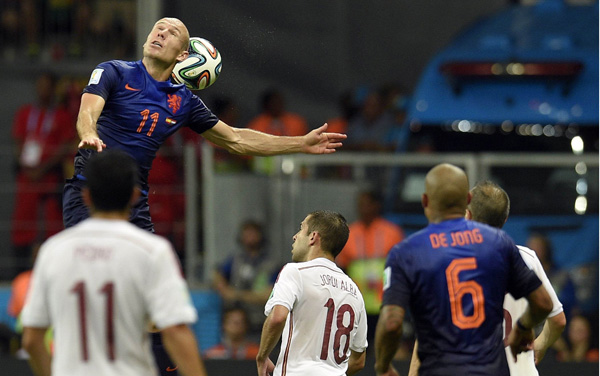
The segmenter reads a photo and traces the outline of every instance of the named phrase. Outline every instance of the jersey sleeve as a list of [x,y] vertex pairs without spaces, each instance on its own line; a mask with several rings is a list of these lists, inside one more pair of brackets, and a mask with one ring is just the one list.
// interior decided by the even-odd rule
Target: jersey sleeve
[[193,94],[190,99],[191,103],[191,108],[189,120],[189,128],[198,133],[202,133],[207,130],[213,127],[219,120],[216,115],[213,114],[204,103],[197,95]]
[[114,65],[109,62],[105,62],[98,65],[91,74],[90,79],[87,85],[83,90],[83,93],[91,93],[100,96],[104,99],[107,100],[112,89],[117,86],[120,80],[120,76],[118,71]]
[[191,301],[190,294],[185,281],[182,276],[180,267],[170,243],[163,239],[157,237],[157,249],[153,257],[148,273],[148,287],[145,291],[151,319],[159,329],[179,324],[189,324],[194,323],[197,319],[197,313]]
[[271,295],[266,304],[264,314],[268,316],[275,305],[280,305],[285,307],[291,311],[295,303],[300,297],[302,292],[300,272],[296,268],[291,266],[288,263],[281,271],[272,291]]
[[531,256],[529,265],[536,274],[541,281],[543,285],[547,291],[553,303],[553,308],[551,312],[547,317],[553,317],[564,311],[563,310],[563,307],[548,277],[547,276],[539,259],[534,251],[524,247],[519,246],[520,251],[528,250],[528,254]]
[[384,280],[382,305],[397,305],[402,307],[406,310],[408,310],[410,301],[410,286],[408,277],[401,262],[401,255],[405,246],[404,243],[400,243],[392,248],[388,255],[384,271]]
[[[368,346],[367,335],[367,320],[366,311],[363,307],[359,314],[359,318],[358,322],[357,331],[354,337],[350,346],[350,349],[357,352],[364,352]],[[361,302],[361,304],[364,308],[364,302]]]
[[49,284],[45,278],[46,258],[46,252],[44,252],[44,245],[39,249],[39,255],[33,269],[31,284],[28,291],[26,301],[21,314],[21,321],[24,327],[44,328],[49,327],[51,323],[50,316],[50,308],[47,299],[48,295],[46,289]]
[[535,273],[529,268],[527,266],[518,250],[517,246],[510,239],[508,235],[504,234],[504,244],[508,252],[508,259],[510,267],[510,270],[507,289],[510,294],[516,299],[527,296],[541,285],[542,283]]

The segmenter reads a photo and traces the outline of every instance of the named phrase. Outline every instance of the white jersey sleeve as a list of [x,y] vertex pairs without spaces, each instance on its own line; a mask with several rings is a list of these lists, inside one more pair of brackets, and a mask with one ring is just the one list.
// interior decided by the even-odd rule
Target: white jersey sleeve
[[160,330],[173,325],[184,323],[189,324],[197,321],[197,313],[191,302],[191,299],[187,285],[181,273],[181,267],[169,242],[159,237],[158,251],[153,254],[153,258],[148,273],[148,288],[144,290],[152,321]]
[[547,317],[553,317],[564,311],[563,310],[563,307],[547,276],[539,259],[534,251],[526,247],[522,246],[518,246],[521,255],[524,260],[529,267],[529,268],[533,270],[541,281],[550,296],[553,303],[553,308],[551,312]]
[[350,349],[357,352],[364,352],[367,348],[368,344],[367,339],[367,329],[368,331],[366,310],[360,311],[356,335],[352,338],[352,342],[350,346]]
[[38,252],[38,256],[34,267],[31,280],[27,295],[26,303],[23,308],[21,315],[21,321],[24,327],[46,328],[51,325],[49,306],[47,299],[49,295],[47,291],[48,284],[45,276],[47,253],[43,245]]
[[265,315],[268,316],[276,304],[277,305],[281,305],[285,307],[290,311],[292,311],[294,304],[302,294],[302,286],[300,282],[300,274],[297,268],[289,267],[289,264],[285,266],[280,272],[270,297],[265,306]]

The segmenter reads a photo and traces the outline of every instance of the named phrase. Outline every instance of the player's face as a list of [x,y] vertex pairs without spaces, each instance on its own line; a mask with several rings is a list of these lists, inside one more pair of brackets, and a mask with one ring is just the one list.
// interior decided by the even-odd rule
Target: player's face
[[299,231],[294,235],[293,240],[294,240],[292,248],[292,261],[297,262],[301,262],[305,261],[308,254],[309,248],[309,236],[307,228],[307,222],[308,216],[302,222]]
[[173,63],[177,61],[182,61],[188,55],[186,41],[188,40],[186,27],[180,21],[172,19],[160,19],[154,26],[148,36],[144,46],[144,57],[151,57],[169,64]]

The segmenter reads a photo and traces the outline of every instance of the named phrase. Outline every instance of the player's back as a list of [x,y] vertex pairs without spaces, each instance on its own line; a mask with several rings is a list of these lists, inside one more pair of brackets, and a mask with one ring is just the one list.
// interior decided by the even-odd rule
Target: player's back
[[287,264],[282,271],[278,282],[288,283],[290,280],[297,281],[299,293],[296,297],[282,336],[282,346],[275,374],[298,375],[345,375],[350,349],[361,352],[366,349],[366,315],[363,298],[355,283],[333,262],[323,258],[318,258],[307,262]]
[[[173,284],[167,283],[163,286],[155,286],[166,281],[160,277],[163,272],[178,273],[168,241],[139,229],[124,221],[89,219],[77,226],[65,231],[46,243],[40,253],[40,267],[35,269],[34,276],[44,283],[55,336],[54,347],[53,373],[64,375],[154,375],[156,371],[150,350],[148,332],[149,317],[159,321],[162,327],[169,324],[168,312],[157,306],[170,304],[169,297],[172,293]],[[175,286],[180,283],[181,294],[186,293],[185,283],[176,281]],[[177,308],[183,307],[175,302]]]
[[508,372],[502,344],[502,324],[503,313],[502,304],[506,290],[514,290],[512,278],[509,273],[513,266],[515,255],[520,258],[512,240],[503,232],[482,224],[462,219],[455,219],[432,224],[392,249],[390,259],[400,267],[394,273],[403,273],[404,284],[410,290],[410,308],[419,337],[419,354],[422,364],[420,369],[424,375],[436,375],[442,366],[444,374],[451,372],[481,372],[479,374],[502,375]]

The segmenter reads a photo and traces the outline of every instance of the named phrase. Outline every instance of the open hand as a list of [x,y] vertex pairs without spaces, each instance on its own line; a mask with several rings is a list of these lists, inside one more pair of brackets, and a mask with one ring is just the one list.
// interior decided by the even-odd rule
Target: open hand
[[344,134],[338,133],[329,133],[325,132],[329,124],[326,123],[320,127],[313,130],[304,136],[304,142],[303,151],[308,154],[325,154],[334,153],[336,149],[342,147],[342,141],[348,137]]

